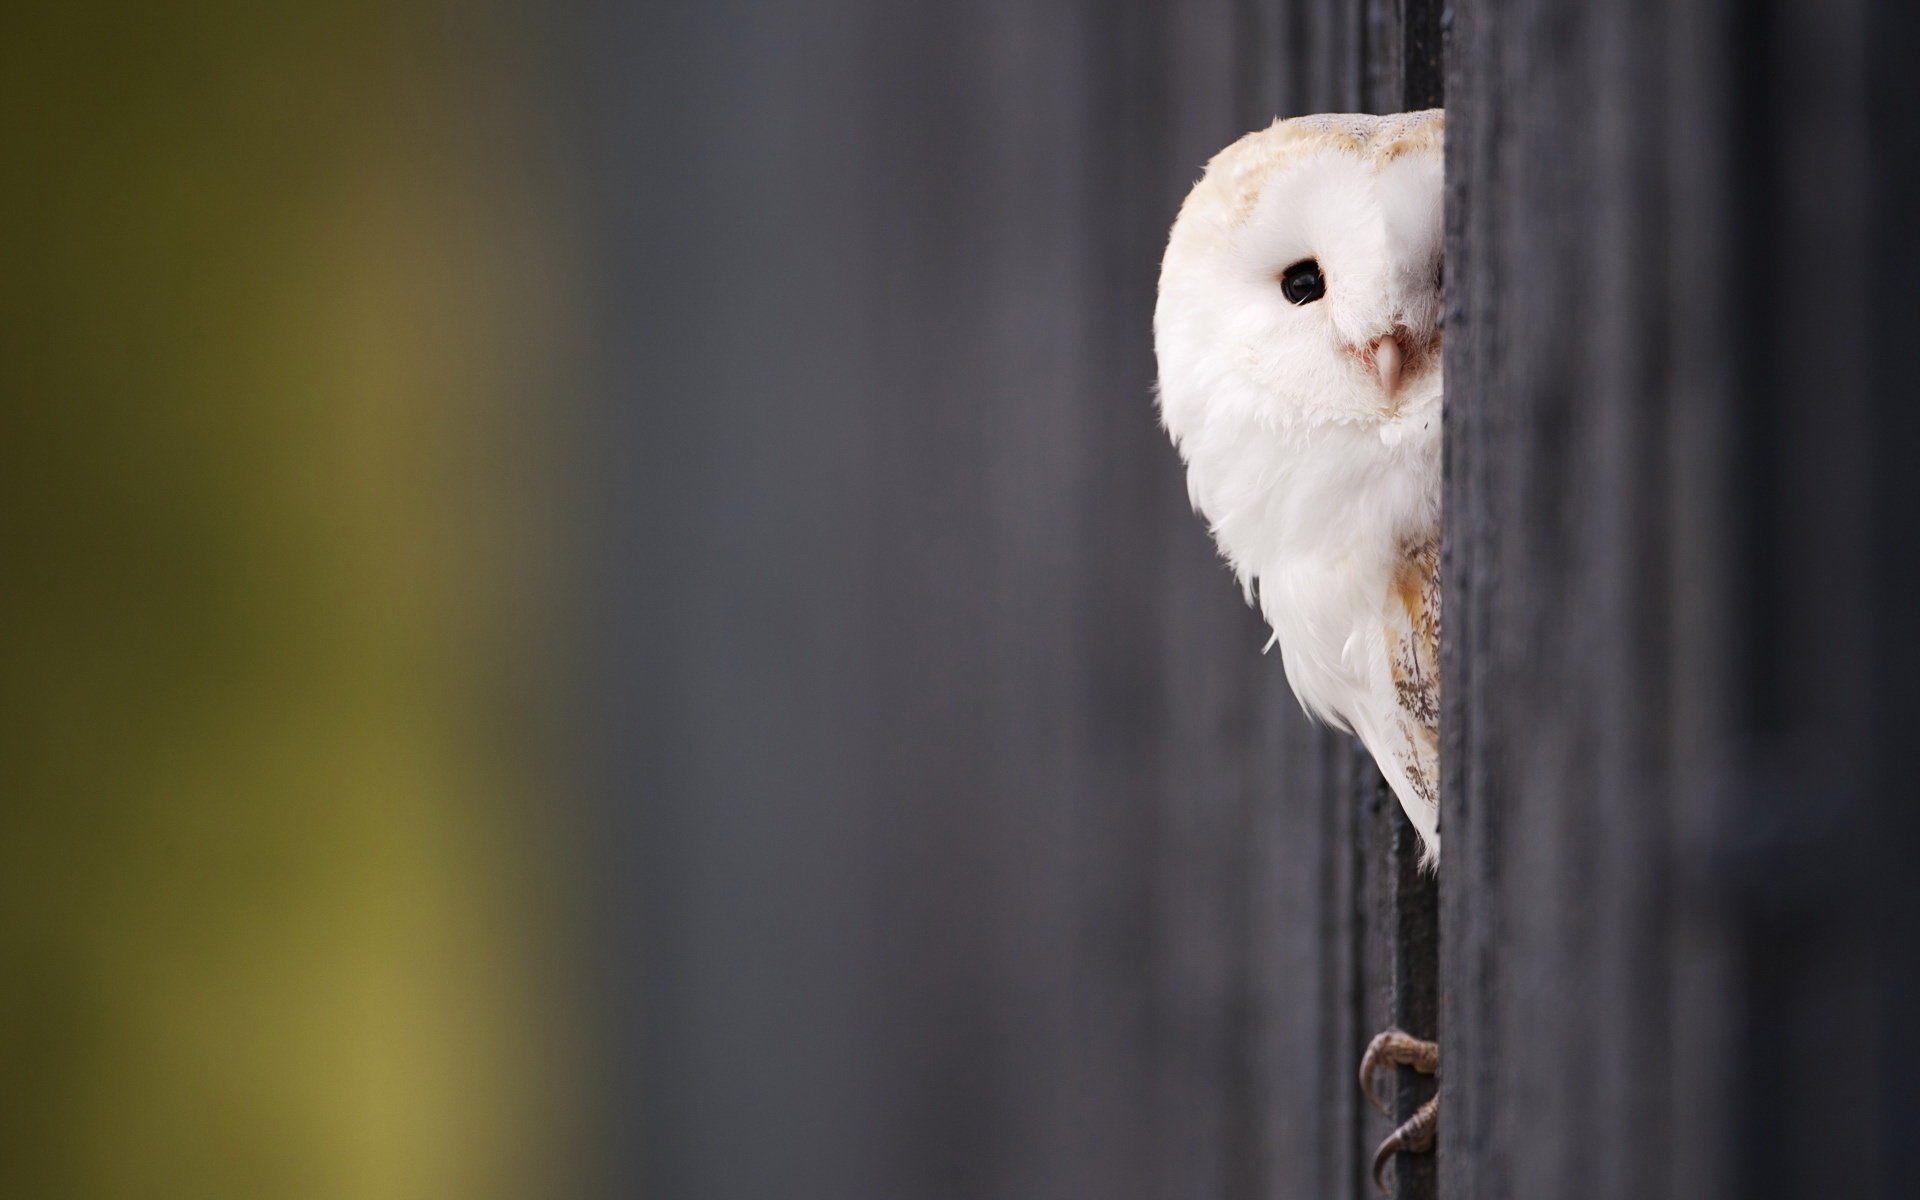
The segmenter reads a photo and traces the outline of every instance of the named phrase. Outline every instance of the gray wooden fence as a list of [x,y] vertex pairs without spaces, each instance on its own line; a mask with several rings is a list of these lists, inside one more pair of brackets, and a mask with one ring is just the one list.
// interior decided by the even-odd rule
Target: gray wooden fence
[[1904,864],[1919,808],[1907,758],[1917,474],[1906,461],[1914,428],[1915,190],[1913,6],[1795,0],[1597,4],[1460,0],[1449,45],[1449,439],[1443,1022],[1447,1060],[1441,1194],[1457,1198],[1910,1196],[1913,1099],[1914,871]]
[[[1913,116],[1912,16],[1847,0],[1456,0],[1140,0],[962,5],[711,3],[575,9],[556,35],[584,163],[583,222],[602,313],[581,505],[592,637],[593,843],[606,1194],[672,1198],[1330,1198],[1368,1196],[1367,1155],[1391,1124],[1359,1101],[1352,1074],[1366,1036],[1390,1020],[1444,1038],[1440,1159],[1402,1162],[1398,1195],[1468,1199],[1893,1195],[1913,1111],[1916,922],[1902,857],[1920,813],[1902,770],[1913,498],[1916,160],[1868,110]],[[1151,411],[1150,306],[1165,227],[1210,152],[1275,114],[1436,104],[1443,42],[1449,119],[1446,847],[1438,915],[1393,805],[1351,742],[1308,726],[1212,549]]]

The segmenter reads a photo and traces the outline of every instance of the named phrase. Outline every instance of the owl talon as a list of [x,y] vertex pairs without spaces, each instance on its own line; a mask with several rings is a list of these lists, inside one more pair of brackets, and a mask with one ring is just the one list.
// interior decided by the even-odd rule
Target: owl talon
[[1373,1038],[1363,1055],[1358,1074],[1362,1094],[1384,1115],[1392,1115],[1387,1106],[1375,1093],[1373,1084],[1376,1073],[1381,1066],[1404,1066],[1429,1075],[1437,1073],[1439,1065],[1439,1048],[1437,1043],[1416,1038],[1396,1028],[1389,1028]]
[[[1419,1039],[1396,1028],[1389,1028],[1373,1038],[1363,1055],[1358,1074],[1362,1094],[1384,1115],[1392,1114],[1374,1090],[1374,1077],[1383,1066],[1407,1067],[1424,1074],[1436,1074],[1439,1067],[1439,1048],[1436,1042]],[[1421,1105],[1414,1115],[1385,1139],[1376,1151],[1372,1164],[1372,1180],[1382,1192],[1386,1191],[1383,1174],[1386,1164],[1398,1152],[1418,1153],[1432,1150],[1438,1119],[1438,1096]]]
[[1372,1165],[1372,1178],[1377,1188],[1384,1193],[1388,1191],[1383,1175],[1386,1164],[1397,1153],[1424,1153],[1432,1150],[1437,1134],[1439,1097],[1435,1095],[1420,1107],[1411,1118],[1386,1138],[1376,1151]]

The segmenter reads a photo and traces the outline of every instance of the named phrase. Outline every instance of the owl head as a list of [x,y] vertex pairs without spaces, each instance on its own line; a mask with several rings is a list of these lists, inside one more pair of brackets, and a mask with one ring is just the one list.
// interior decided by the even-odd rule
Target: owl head
[[1392,115],[1321,115],[1284,120],[1242,138],[1214,157],[1178,214],[1164,259],[1155,322],[1163,421],[1179,443],[1211,427],[1240,428],[1250,421],[1270,429],[1298,431],[1327,426],[1376,430],[1389,442],[1409,428],[1434,429],[1441,392],[1442,111]]

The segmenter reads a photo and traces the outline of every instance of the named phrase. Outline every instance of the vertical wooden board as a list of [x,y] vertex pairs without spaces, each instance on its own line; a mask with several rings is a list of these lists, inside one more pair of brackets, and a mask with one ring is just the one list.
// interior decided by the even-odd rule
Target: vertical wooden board
[[[1557,298],[1540,290],[1565,279],[1560,261],[1534,256],[1552,198],[1523,170],[1558,118],[1550,93],[1512,102],[1513,72],[1532,72],[1544,60],[1563,70],[1570,40],[1556,41],[1557,57],[1508,5],[1458,4],[1448,62],[1448,210],[1446,620],[1442,827],[1446,853],[1442,943],[1446,1085],[1440,1151],[1443,1195],[1489,1200],[1530,1193],[1515,1180],[1553,1153],[1567,1114],[1549,1112],[1559,1064],[1534,1057],[1537,1069],[1523,1073],[1514,1056],[1554,1053],[1550,1011],[1568,1001],[1541,968],[1552,955],[1551,891],[1535,894],[1537,869],[1553,852],[1553,834],[1520,804],[1531,797],[1515,782],[1531,763],[1563,752],[1549,708],[1522,730],[1515,717],[1541,698],[1531,682],[1566,647],[1563,638],[1544,645],[1531,615],[1546,606],[1527,536],[1551,523],[1552,500],[1528,507],[1530,481],[1563,468],[1564,444],[1535,426],[1537,408],[1563,402],[1564,381],[1524,360],[1529,347],[1542,345],[1540,306]],[[1571,177],[1578,147],[1561,145],[1549,161]],[[1514,1161],[1524,1125],[1527,1139],[1525,1160]],[[1532,909],[1512,902],[1530,896]]]
[[1489,636],[1488,591],[1484,574],[1493,562],[1489,476],[1506,448],[1495,443],[1496,378],[1493,293],[1498,264],[1496,184],[1505,164],[1499,139],[1496,18],[1489,5],[1457,4],[1448,59],[1447,211],[1448,235],[1446,470],[1445,605],[1442,817],[1449,883],[1442,893],[1443,1010],[1446,1075],[1439,1152],[1443,1196],[1501,1198],[1507,1169],[1494,1126],[1498,1043],[1492,1013],[1504,986],[1492,892],[1499,886],[1499,827],[1487,799],[1487,777],[1500,768],[1484,710],[1487,691],[1482,679]]
[[1648,1148],[1611,1144],[1597,1075],[1603,1046],[1618,1044],[1631,1015],[1597,1001],[1621,964],[1601,958],[1630,900],[1606,874],[1609,831],[1641,826],[1653,802],[1615,782],[1621,746],[1604,744],[1620,693],[1648,661],[1622,616],[1635,575],[1596,576],[1615,550],[1617,506],[1647,484],[1640,464],[1605,445],[1605,423],[1633,398],[1614,395],[1603,371],[1609,355],[1631,354],[1630,333],[1602,320],[1599,242],[1623,198],[1606,158],[1617,146],[1598,125],[1633,81],[1595,72],[1606,19],[1591,7],[1486,4],[1457,7],[1449,62],[1448,619],[1444,925],[1447,1079],[1440,1166],[1445,1194],[1458,1196],[1601,1195],[1608,1171]]
[[[1365,845],[1369,857],[1384,864],[1392,884],[1387,940],[1391,953],[1391,1022],[1419,1036],[1444,1039],[1440,1023],[1439,940],[1439,891],[1443,877],[1422,867],[1420,841],[1382,781],[1374,782],[1374,803],[1395,817],[1389,831],[1378,831]],[[1370,53],[1381,68],[1387,90],[1380,107],[1413,111],[1444,106],[1441,0],[1398,0],[1392,5],[1376,4],[1375,8],[1391,8],[1392,20],[1381,22],[1389,32]],[[1398,1200],[1429,1200],[1437,1194],[1437,1161],[1434,1155],[1400,1156],[1394,1166],[1394,1193]],[[1406,1122],[1437,1089],[1437,1081],[1402,1070],[1395,1089],[1394,1121]]]
[[[1873,451],[1899,441],[1873,412],[1869,366],[1886,330],[1873,281],[1904,301],[1912,282],[1886,265],[1912,244],[1903,207],[1871,201],[1885,167],[1870,138],[1911,124],[1911,100],[1896,116],[1875,110],[1909,73],[1873,55],[1864,5],[1591,5],[1487,1],[1457,4],[1449,54],[1449,378],[1443,999],[1448,1063],[1441,1194],[1478,1200],[1535,1195],[1615,1197],[1905,1194],[1881,1098],[1900,1092],[1885,1070],[1890,1001],[1912,962],[1880,939],[1882,915],[1910,904],[1904,885],[1877,891],[1878,790],[1866,787],[1866,764],[1892,762],[1899,736],[1873,732],[1887,615],[1910,607],[1901,570],[1885,571],[1911,473]],[[1819,302],[1794,305],[1777,282],[1782,263],[1819,262]]]
[[[1916,114],[1892,103],[1911,67],[1895,66],[1870,43],[1871,4],[1780,1],[1744,14],[1728,101],[1738,114],[1728,291],[1732,323],[1752,329],[1756,354],[1738,365],[1732,433],[1734,576],[1744,615],[1736,627],[1729,712],[1742,750],[1728,777],[1738,803],[1719,814],[1732,851],[1721,883],[1733,941],[1740,1039],[1733,1076],[1739,1134],[1755,1144],[1733,1167],[1733,1188],[1740,1195],[1906,1194],[1912,1190],[1903,1137],[1888,1126],[1888,1099],[1910,1082],[1887,1073],[1887,1048],[1903,1041],[1906,1016],[1889,1006],[1889,983],[1909,967],[1882,941],[1884,916],[1912,902],[1878,886],[1887,845],[1877,817],[1907,802],[1877,795],[1869,772],[1899,758],[1910,739],[1876,722],[1887,695],[1879,672],[1905,621],[1879,626],[1875,617],[1912,609],[1889,533],[1911,521],[1911,507],[1879,508],[1911,475],[1884,454],[1891,430],[1879,426],[1875,379],[1907,392],[1883,356],[1906,335],[1876,295],[1889,264],[1911,251],[1911,216],[1876,205],[1875,193],[1901,156],[1876,153],[1876,139],[1911,124]],[[1816,305],[1784,304],[1769,263],[1820,260],[1828,287]],[[1749,1098],[1759,1052],[1771,1058],[1787,1102],[1771,1107]],[[1894,291],[1907,292],[1913,281],[1896,271]],[[1874,464],[1889,472],[1876,496]]]
[[1876,2],[1866,9],[1867,75],[1872,107],[1867,121],[1871,174],[1870,227],[1882,246],[1873,266],[1870,298],[1876,333],[1870,386],[1875,447],[1871,469],[1874,549],[1873,632],[1880,651],[1873,673],[1872,845],[1880,848],[1869,876],[1874,892],[1863,899],[1887,973],[1884,1011],[1892,1016],[1884,1033],[1886,1077],[1896,1083],[1880,1090],[1885,1101],[1872,1129],[1880,1195],[1891,1194],[1910,1179],[1906,1132],[1920,1126],[1920,1098],[1909,1083],[1920,1076],[1920,1046],[1901,1033],[1907,1016],[1920,1010],[1920,916],[1912,874],[1903,861],[1910,847],[1920,844],[1920,807],[1912,803],[1912,758],[1907,716],[1913,680],[1920,677],[1920,641],[1904,635],[1913,618],[1912,598],[1920,587],[1920,475],[1909,468],[1909,448],[1920,443],[1920,406],[1914,405],[1905,339],[1884,336],[1891,331],[1913,328],[1920,315],[1920,235],[1912,228],[1911,215],[1920,208],[1920,80],[1906,52],[1920,37],[1920,11],[1909,5]]

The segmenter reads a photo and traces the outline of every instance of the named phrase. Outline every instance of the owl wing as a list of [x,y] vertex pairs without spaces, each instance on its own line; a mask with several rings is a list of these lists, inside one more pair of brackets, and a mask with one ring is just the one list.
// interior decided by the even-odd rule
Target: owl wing
[[1441,622],[1441,597],[1438,537],[1405,545],[1397,562],[1383,609],[1384,648],[1393,691],[1383,746],[1375,753],[1413,823],[1420,829],[1431,857],[1437,845],[1439,715],[1441,682],[1438,657]]

